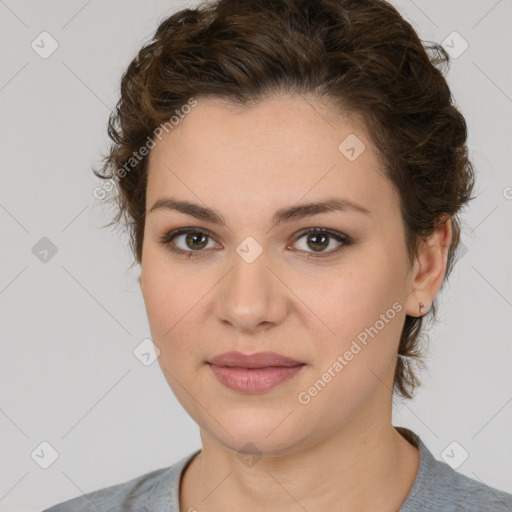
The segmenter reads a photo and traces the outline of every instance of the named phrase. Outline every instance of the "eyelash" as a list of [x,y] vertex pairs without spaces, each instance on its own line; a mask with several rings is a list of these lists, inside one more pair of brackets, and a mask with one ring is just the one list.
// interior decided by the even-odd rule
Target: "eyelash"
[[[337,253],[345,247],[352,245],[352,240],[347,236],[341,233],[325,228],[309,228],[299,233],[295,242],[306,236],[311,234],[320,235],[326,235],[335,239],[341,245],[330,251],[321,253],[307,252],[309,258],[319,258],[331,256]],[[164,244],[170,251],[188,258],[197,257],[202,257],[203,250],[191,251],[185,251],[172,245],[172,241],[179,235],[191,233],[196,234],[203,234],[212,239],[214,238],[207,230],[196,228],[180,228],[169,232],[159,239],[158,242]]]

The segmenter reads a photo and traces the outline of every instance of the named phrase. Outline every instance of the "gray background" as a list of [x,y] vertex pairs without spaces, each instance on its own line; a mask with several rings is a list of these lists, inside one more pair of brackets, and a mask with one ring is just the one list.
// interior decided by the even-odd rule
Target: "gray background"
[[[91,193],[99,183],[90,169],[107,149],[106,120],[117,99],[120,76],[139,47],[152,36],[159,20],[187,4],[161,0],[141,1],[6,1],[0,1],[1,66],[0,71],[1,168],[0,207],[1,234],[0,297],[1,325],[0,400],[0,511],[35,511],[86,492],[133,478],[153,469],[168,466],[200,447],[198,428],[175,399],[156,363],[145,367],[132,352],[150,332],[137,280],[139,268],[127,270],[132,258],[124,235],[100,227],[111,218]],[[406,426],[417,432],[439,460],[449,444],[456,440],[470,455],[457,471],[512,493],[512,403],[511,369],[512,288],[511,257],[512,205],[511,144],[512,76],[510,64],[512,2],[508,0],[452,1],[401,0],[394,3],[423,39],[440,42],[457,30],[470,45],[452,64],[448,77],[457,104],[468,121],[470,153],[478,173],[477,198],[464,215],[463,250],[450,281],[440,295],[440,323],[431,332],[430,355],[421,390],[413,401],[394,407],[394,424]],[[58,451],[58,459],[47,469],[42,469],[30,455],[45,440]],[[30,46],[43,30],[49,32],[60,47],[44,60]],[[57,253],[42,263],[32,249],[45,236],[57,247]],[[49,455],[42,449],[39,461]]]

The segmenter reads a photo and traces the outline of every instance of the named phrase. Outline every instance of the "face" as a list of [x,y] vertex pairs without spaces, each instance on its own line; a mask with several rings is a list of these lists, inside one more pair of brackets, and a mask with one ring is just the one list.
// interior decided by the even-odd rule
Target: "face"
[[[293,96],[268,99],[252,109],[236,108],[217,98],[199,98],[189,114],[150,151],[148,166],[147,207],[140,280],[153,341],[160,351],[159,363],[174,394],[202,430],[223,445],[236,450],[249,441],[265,454],[284,454],[370,422],[389,421],[393,378],[399,340],[406,312],[405,303],[412,287],[398,196],[382,174],[378,156],[363,128],[316,101]],[[304,364],[297,373],[270,389],[251,393],[228,388],[217,379],[208,360],[231,350],[244,353],[275,352]],[[187,213],[163,206],[150,211],[157,201],[166,199],[197,204],[197,209]],[[352,204],[342,209],[296,209],[302,205],[335,201]],[[193,216],[203,208],[215,211],[217,217]],[[295,208],[295,214],[282,215],[276,224],[276,213]],[[190,228],[194,233],[172,235],[180,228]],[[328,233],[307,233],[314,228],[326,229]]]

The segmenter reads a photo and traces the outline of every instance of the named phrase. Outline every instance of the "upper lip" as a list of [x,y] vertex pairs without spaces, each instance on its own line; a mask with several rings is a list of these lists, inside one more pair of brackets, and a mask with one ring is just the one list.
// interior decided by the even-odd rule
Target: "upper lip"
[[261,352],[248,355],[234,351],[233,351],[218,355],[208,361],[208,363],[217,366],[249,368],[282,367],[290,367],[305,364],[300,362],[273,352]]

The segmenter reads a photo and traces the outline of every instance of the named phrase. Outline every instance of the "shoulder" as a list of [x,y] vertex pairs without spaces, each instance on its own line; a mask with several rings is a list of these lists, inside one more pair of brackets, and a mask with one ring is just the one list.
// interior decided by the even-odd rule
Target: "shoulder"
[[413,438],[420,451],[420,466],[416,479],[410,492],[399,512],[433,512],[441,510],[445,512],[479,512],[483,511],[502,512],[512,512],[512,494],[494,488],[458,472],[446,463],[436,459],[417,435],[409,431],[409,438]]
[[471,512],[475,511],[490,510],[494,512],[512,512],[512,494],[497,489],[470,478],[459,473],[455,472],[451,488],[447,492],[453,491],[454,503],[456,499],[458,506],[458,510]]
[[152,471],[122,483],[97,490],[55,505],[42,512],[85,512],[101,510],[103,512],[139,512],[153,510],[161,503],[167,504],[166,510],[174,512],[174,508],[168,508],[178,502],[179,482],[182,471],[187,464],[198,452],[198,451],[183,458],[171,466]]
[[115,485],[103,488],[71,499],[53,506],[42,512],[81,512],[97,510],[101,510],[102,512],[146,510],[149,502],[150,490],[156,486],[162,480],[168,478],[171,468],[164,468],[150,472],[125,482]]
[[424,493],[422,497],[425,507],[430,506],[436,511],[438,507],[447,512],[479,512],[483,511],[502,512],[512,512],[512,494],[501,491],[457,472],[444,463],[437,461],[440,475],[431,481],[434,485]]

